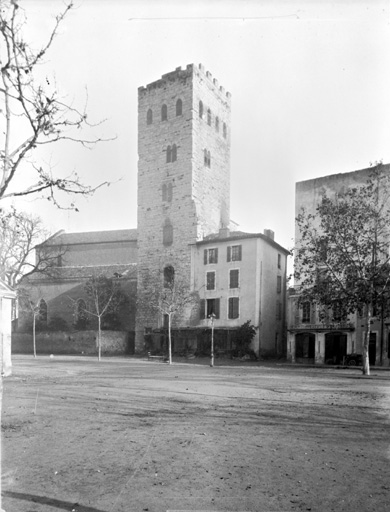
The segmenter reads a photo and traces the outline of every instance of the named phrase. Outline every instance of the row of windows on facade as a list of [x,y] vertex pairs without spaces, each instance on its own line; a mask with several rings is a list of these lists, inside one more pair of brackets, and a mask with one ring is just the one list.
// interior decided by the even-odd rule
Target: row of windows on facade
[[[183,103],[181,99],[177,99],[175,109],[176,117],[181,116],[183,112]],[[166,104],[163,104],[161,108],[161,121],[168,121],[168,108]],[[153,122],[153,112],[150,107],[147,111],[147,125],[151,125]],[[206,115],[207,123],[210,127],[212,124],[212,113],[210,108],[207,108]],[[202,101],[199,101],[199,116],[202,120],[204,117],[204,113],[205,109]],[[215,129],[218,133],[220,130],[220,121],[218,116],[215,116]],[[227,127],[225,122],[222,123],[222,133],[224,138],[228,137],[227,136]]]
[[[242,245],[236,245],[234,246],[227,246],[227,262],[234,261],[242,261]],[[204,249],[204,264],[214,264],[218,263],[218,248],[213,248],[209,249]],[[281,269],[281,254],[277,254],[277,263],[278,269]]]
[[[229,288],[239,288],[240,284],[239,283],[239,269],[231,269],[229,272]],[[216,271],[210,271],[206,273],[206,290],[216,290]],[[277,293],[281,293],[282,289],[282,277],[277,275],[277,282],[276,286],[277,290]]]
[[[161,108],[161,121],[167,121],[168,119],[168,109],[166,104],[163,104]],[[183,104],[181,99],[176,100],[176,116],[181,116],[182,114],[183,108]],[[150,125],[153,123],[153,112],[151,108],[149,108],[147,112],[147,124]]]
[[[211,126],[212,124],[212,113],[210,108],[208,108],[206,112],[207,125]],[[202,120],[204,117],[204,110],[205,112],[204,106],[202,101],[199,101],[199,116]],[[220,130],[220,121],[218,116],[215,116],[215,129],[218,133]],[[222,129],[223,137],[226,138],[227,136],[227,127],[225,122],[224,121],[222,125]]]
[[[177,161],[177,148],[176,144],[171,145],[173,146],[169,145],[166,150],[166,163],[172,163],[176,161]],[[211,154],[209,150],[205,149],[204,150],[204,165],[210,168],[211,166]]]
[[[48,308],[47,303],[43,298],[39,301],[37,310],[36,319],[39,323],[47,324],[48,318]],[[74,314],[75,322],[82,320],[86,317],[86,302],[82,299],[78,299],[75,304]]]
[[[220,319],[220,306],[221,298],[213,298],[211,299],[201,299],[200,304],[200,319],[208,319],[213,317],[216,319]],[[227,319],[236,319],[240,317],[240,297],[229,297],[227,300]],[[282,304],[280,301],[276,301],[276,320],[282,320]]]
[[[322,311],[322,314],[320,314],[320,321],[327,323],[332,321],[336,322],[340,322],[346,320],[347,316],[345,309],[340,300],[340,303],[336,303],[332,309],[326,311]],[[297,309],[297,314],[301,313],[301,323],[308,324],[314,324],[316,320],[315,316],[316,312],[315,308],[308,300],[302,303],[301,307]]]

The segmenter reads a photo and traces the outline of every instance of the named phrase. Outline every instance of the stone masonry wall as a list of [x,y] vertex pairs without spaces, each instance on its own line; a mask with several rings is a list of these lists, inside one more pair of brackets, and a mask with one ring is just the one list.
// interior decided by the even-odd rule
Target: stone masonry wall
[[[190,65],[184,70],[179,69],[163,76],[160,80],[139,89],[138,149],[139,155],[138,178],[138,296],[136,350],[142,350],[144,326],[157,328],[162,320],[156,315],[152,319],[141,306],[145,296],[142,275],[145,270],[155,271],[169,265],[175,266],[175,275],[190,284],[191,264],[190,244],[219,227],[222,218],[228,218],[229,204],[229,150],[229,141],[228,137],[221,143],[223,122],[230,116],[223,114],[224,100],[226,110],[230,105],[230,99],[200,68]],[[207,122],[207,108],[213,109],[221,117],[219,134]],[[172,226],[173,240],[171,244],[163,244],[163,230],[166,225]],[[167,162],[167,147],[177,147],[176,161]],[[204,149],[209,150],[211,155],[211,167],[204,166]],[[204,104],[203,120],[199,119],[199,100],[202,96]],[[179,98],[182,102],[182,113],[176,116],[176,103]],[[162,120],[162,105],[167,106],[167,120]],[[164,196],[163,187],[171,188],[171,196]],[[147,119],[149,109],[154,117],[148,125]]]
[[[76,332],[47,332],[37,333],[36,338],[36,349],[37,355],[44,354],[68,354],[97,355],[97,331],[80,331]],[[102,354],[113,355],[117,355],[130,354],[134,352],[134,348],[133,339],[130,333],[118,331],[102,331]],[[33,354],[33,340],[32,333],[12,333],[12,354]]]

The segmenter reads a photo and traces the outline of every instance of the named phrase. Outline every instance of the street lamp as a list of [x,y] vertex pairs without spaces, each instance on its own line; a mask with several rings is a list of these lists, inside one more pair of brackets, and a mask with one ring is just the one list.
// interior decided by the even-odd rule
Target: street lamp
[[210,366],[213,367],[214,365],[214,321],[216,317],[217,316],[213,313],[212,312],[209,316],[209,317],[211,321],[211,359]]

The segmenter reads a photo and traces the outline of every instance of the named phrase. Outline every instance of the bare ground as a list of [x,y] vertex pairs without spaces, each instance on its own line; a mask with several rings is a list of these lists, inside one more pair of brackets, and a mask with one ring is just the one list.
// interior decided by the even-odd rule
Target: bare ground
[[229,366],[219,360],[217,367],[195,364],[168,364],[132,359],[105,359],[99,364],[96,359],[76,357],[38,357],[16,356],[14,360],[13,375],[4,380],[2,456],[3,508],[8,512],[75,511],[79,512],[182,511],[252,511],[267,512],[308,511],[383,512],[390,509],[389,427],[390,411],[390,371],[374,371],[370,378],[364,378],[358,369],[350,370],[294,368],[272,364]]

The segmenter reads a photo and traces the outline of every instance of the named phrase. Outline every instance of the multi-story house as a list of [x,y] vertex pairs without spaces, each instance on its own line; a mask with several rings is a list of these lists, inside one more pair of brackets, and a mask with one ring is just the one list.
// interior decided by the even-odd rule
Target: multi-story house
[[[295,282],[294,287],[288,291],[288,300],[287,327],[288,331],[287,350],[288,358],[294,362],[308,362],[318,364],[330,363],[337,364],[343,363],[347,355],[354,354],[362,354],[363,341],[367,331],[367,318],[356,313],[349,315],[346,319],[342,319],[338,311],[332,311],[324,317],[319,308],[308,302],[299,305],[300,282]],[[295,212],[296,218],[303,206],[308,213],[315,214],[316,208],[325,192],[330,196],[343,193],[347,188],[360,186],[366,183],[373,168],[369,168],[347,173],[331,175],[316,179],[303,181],[296,184],[296,200]],[[369,355],[370,365],[381,365],[388,366],[390,362],[390,320],[382,317],[377,313],[371,321],[371,334],[369,346]],[[390,164],[383,165],[383,172],[390,173]],[[299,245],[299,230],[296,224],[295,238]]]

